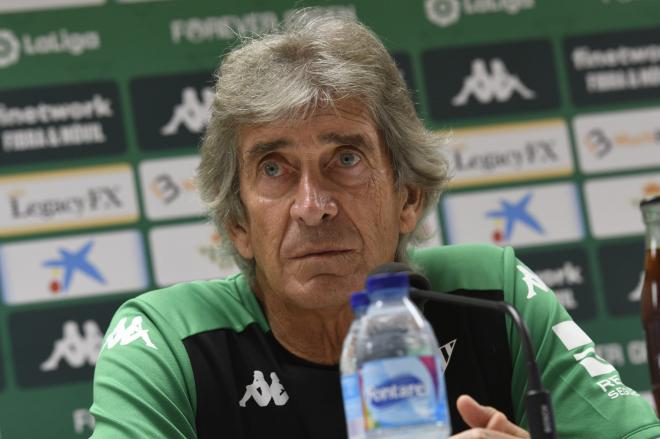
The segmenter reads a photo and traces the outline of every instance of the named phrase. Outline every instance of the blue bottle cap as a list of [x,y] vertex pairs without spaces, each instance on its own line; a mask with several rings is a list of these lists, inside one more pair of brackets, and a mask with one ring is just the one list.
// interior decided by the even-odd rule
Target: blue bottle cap
[[400,289],[402,288],[409,289],[409,277],[407,273],[403,272],[399,272],[395,273],[383,273],[374,275],[367,277],[366,286],[369,293],[380,290],[387,289]]
[[354,311],[361,308],[367,307],[370,303],[368,295],[366,291],[362,290],[362,291],[355,292],[351,295],[350,299],[350,303],[351,307]]

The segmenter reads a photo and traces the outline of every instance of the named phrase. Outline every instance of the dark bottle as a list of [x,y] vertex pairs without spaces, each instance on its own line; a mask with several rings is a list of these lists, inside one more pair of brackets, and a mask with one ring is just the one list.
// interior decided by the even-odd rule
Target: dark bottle
[[657,410],[660,410],[660,255],[658,247],[660,243],[660,196],[644,199],[640,204],[644,221],[646,228],[644,274],[644,281],[641,298],[641,316],[646,335],[647,351],[651,377],[652,388]]

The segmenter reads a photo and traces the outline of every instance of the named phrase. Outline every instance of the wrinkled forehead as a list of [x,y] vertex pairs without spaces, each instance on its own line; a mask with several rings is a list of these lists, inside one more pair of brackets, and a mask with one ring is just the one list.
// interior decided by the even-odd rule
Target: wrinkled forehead
[[[382,138],[381,133],[366,105],[355,99],[334,101],[330,104],[283,114],[270,120],[263,120],[256,123],[242,123],[238,129],[238,147],[242,150],[249,141],[257,133],[267,132],[271,134],[280,132],[303,129],[312,126],[319,127],[330,124],[336,127],[347,127],[346,135],[351,131],[363,131],[363,134],[375,136],[373,140],[379,143]],[[357,132],[353,134],[361,134]]]

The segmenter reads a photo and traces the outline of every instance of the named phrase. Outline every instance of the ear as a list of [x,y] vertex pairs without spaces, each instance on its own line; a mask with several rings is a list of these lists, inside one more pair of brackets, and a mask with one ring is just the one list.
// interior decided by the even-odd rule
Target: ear
[[254,255],[250,239],[249,227],[245,224],[236,222],[232,224],[228,224],[226,228],[230,238],[238,252],[244,259],[252,259]]
[[422,215],[422,208],[423,196],[422,189],[418,187],[406,186],[401,193],[402,202],[400,216],[400,234],[407,234],[412,232],[415,228]]

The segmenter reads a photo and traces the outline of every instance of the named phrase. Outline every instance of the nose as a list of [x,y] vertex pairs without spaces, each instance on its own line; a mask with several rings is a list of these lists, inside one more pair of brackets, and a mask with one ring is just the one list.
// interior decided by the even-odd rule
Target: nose
[[301,177],[299,181],[295,199],[290,211],[292,218],[309,226],[316,226],[328,221],[335,217],[338,211],[338,207],[336,202],[329,191],[323,189],[319,178],[306,171]]

